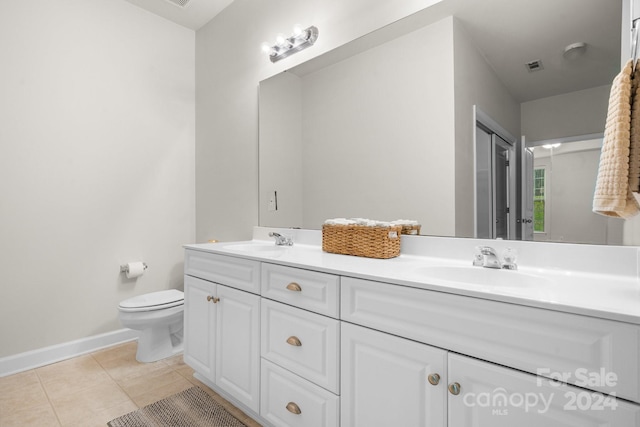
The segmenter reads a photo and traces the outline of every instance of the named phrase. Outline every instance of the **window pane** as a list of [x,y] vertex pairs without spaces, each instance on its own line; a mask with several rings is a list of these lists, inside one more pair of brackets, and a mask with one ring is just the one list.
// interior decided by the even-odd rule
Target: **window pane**
[[534,170],[534,232],[545,232],[545,168],[540,168]]

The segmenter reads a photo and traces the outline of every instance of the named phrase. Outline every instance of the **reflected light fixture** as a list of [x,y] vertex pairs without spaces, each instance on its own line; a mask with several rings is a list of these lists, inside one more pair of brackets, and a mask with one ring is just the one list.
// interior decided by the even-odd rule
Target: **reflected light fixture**
[[273,46],[265,42],[262,46],[262,50],[269,55],[271,62],[276,62],[313,45],[318,37],[318,30],[315,26],[311,26],[306,29],[303,29],[299,26],[295,26],[292,36],[286,37],[285,35],[281,34],[276,37],[276,42]]
[[566,46],[563,53],[563,57],[567,60],[571,61],[583,56],[587,48],[587,44],[583,42],[577,42]]
[[561,143],[554,143],[550,144],[545,144],[541,146],[546,149],[550,149],[557,148],[561,146]]

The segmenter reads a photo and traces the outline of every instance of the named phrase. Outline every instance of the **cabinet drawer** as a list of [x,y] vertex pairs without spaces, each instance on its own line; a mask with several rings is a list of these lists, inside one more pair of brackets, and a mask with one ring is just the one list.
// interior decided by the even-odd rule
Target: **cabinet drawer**
[[640,402],[640,326],[584,316],[401,286],[343,277],[341,285],[342,298],[341,319],[483,359],[532,373],[570,376],[565,380],[572,384],[584,383],[584,373],[595,373],[616,374],[616,381],[604,381],[587,387],[605,393],[616,392],[617,396]]
[[339,321],[337,320],[262,298],[261,319],[262,338],[261,353],[263,357],[333,392],[338,394],[339,374]]
[[335,275],[264,263],[262,263],[262,296],[306,309],[321,314],[337,318],[339,311],[338,302],[340,277]]
[[250,292],[260,294],[260,262],[256,261],[191,250],[186,250],[185,255],[185,274]]
[[[301,427],[339,427],[339,397],[262,358],[261,371],[261,404],[260,415],[276,427],[292,426]],[[292,410],[297,407],[301,413],[297,414],[287,409],[288,407]]]

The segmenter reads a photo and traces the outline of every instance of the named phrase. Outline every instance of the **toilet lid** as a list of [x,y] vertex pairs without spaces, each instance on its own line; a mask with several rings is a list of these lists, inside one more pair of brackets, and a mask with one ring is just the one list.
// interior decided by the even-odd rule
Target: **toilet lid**
[[125,300],[120,303],[119,308],[124,311],[138,311],[157,310],[182,305],[184,302],[184,292],[174,289],[171,290],[167,290],[149,293],[130,298]]

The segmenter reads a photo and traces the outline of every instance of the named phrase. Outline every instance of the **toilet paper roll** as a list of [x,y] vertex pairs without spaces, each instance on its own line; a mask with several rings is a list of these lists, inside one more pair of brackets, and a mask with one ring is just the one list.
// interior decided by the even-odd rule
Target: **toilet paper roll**
[[126,275],[127,278],[136,278],[140,276],[144,273],[146,266],[143,262],[132,262],[127,264],[127,268]]

